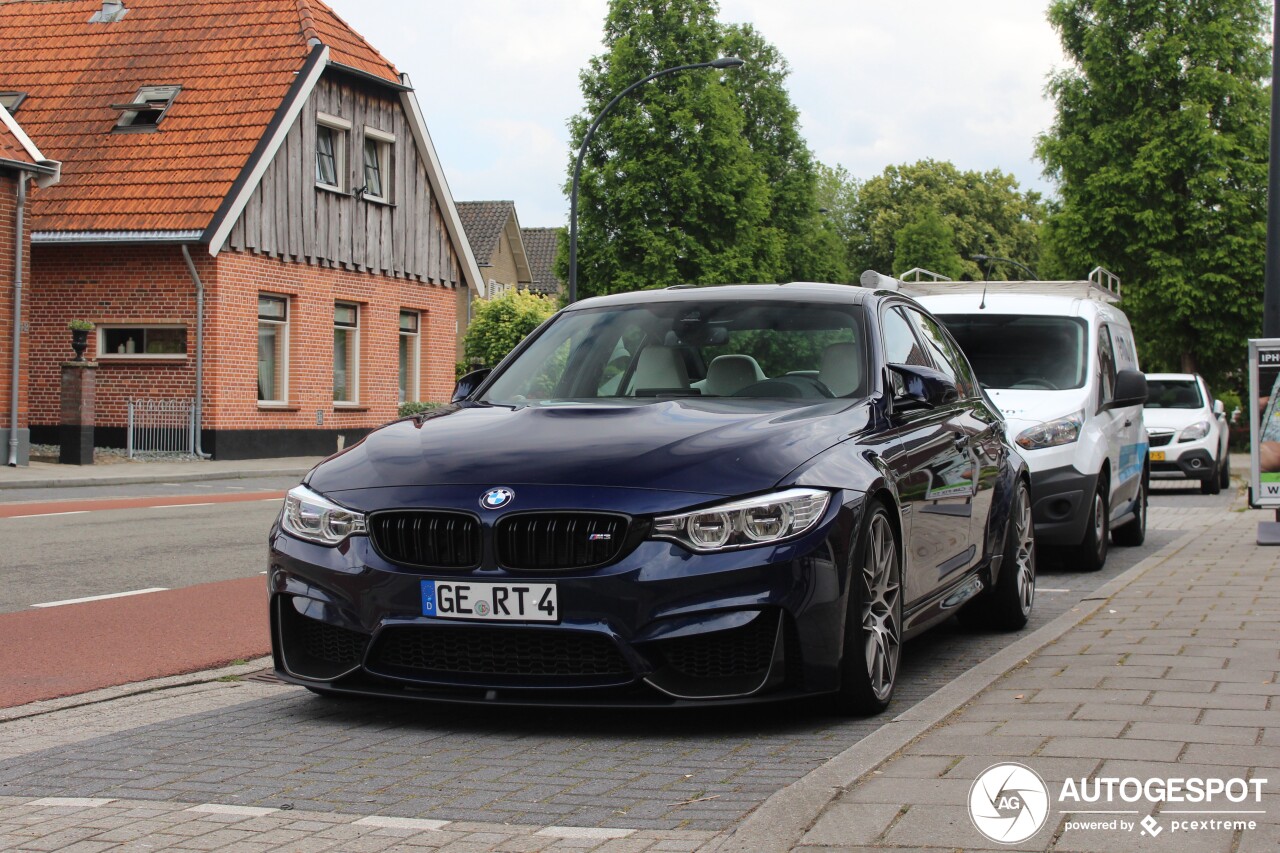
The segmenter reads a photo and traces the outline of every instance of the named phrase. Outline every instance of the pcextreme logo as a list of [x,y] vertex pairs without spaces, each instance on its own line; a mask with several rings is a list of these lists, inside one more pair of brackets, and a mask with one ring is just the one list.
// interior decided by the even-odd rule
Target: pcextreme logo
[[[1083,831],[1134,832],[1153,839],[1168,829],[1171,837],[1188,833],[1249,831],[1257,828],[1257,816],[1267,813],[1259,807],[1268,779],[1179,777],[1142,779],[1131,777],[1066,778],[1056,794],[1057,809],[1067,817],[1062,828],[1067,833]],[[977,777],[970,789],[968,807],[973,826],[985,837],[1001,844],[1016,844],[1031,838],[1045,826],[1053,801],[1044,779],[1030,767],[1010,761],[993,765]],[[1158,813],[1138,817],[1145,811],[1158,807]]]

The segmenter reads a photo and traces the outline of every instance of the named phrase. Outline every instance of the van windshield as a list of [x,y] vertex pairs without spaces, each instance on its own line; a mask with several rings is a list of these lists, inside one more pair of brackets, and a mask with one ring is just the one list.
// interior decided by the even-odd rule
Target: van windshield
[[978,315],[938,315],[960,345],[984,387],[997,389],[1061,390],[1084,387],[1088,366],[1087,325],[1079,318],[1042,316],[984,314]]

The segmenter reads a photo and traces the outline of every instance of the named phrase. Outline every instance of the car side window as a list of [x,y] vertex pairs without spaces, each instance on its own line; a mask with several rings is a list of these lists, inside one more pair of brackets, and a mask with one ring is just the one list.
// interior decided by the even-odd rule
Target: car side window
[[1115,358],[1111,334],[1108,326],[1100,325],[1098,341],[1098,359],[1100,375],[1100,406],[1114,399],[1114,393],[1116,374]]
[[892,307],[884,313],[882,328],[886,363],[924,366],[929,366],[929,360],[922,350],[920,342],[900,308]]
[[905,312],[913,322],[921,336],[936,368],[954,381],[961,397],[971,397],[977,394],[978,385],[967,362],[939,324],[931,318],[909,309]]

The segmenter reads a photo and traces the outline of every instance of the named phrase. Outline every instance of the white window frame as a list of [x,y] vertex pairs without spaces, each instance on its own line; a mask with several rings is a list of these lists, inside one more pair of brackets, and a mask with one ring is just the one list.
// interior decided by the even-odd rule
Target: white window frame
[[[338,408],[358,407],[360,403],[360,336],[361,304],[346,300],[335,300],[334,305],[335,312],[340,307],[348,307],[354,309],[355,320],[353,325],[339,324],[335,315],[332,329],[341,329],[348,332],[350,336],[350,344],[351,362],[348,366],[348,385],[352,399],[342,400],[333,400],[333,407]],[[336,350],[333,356],[336,363]]]
[[[351,122],[340,117],[318,112],[316,116],[316,157],[319,158],[319,129],[323,127],[331,130],[334,142],[335,184],[322,183],[317,173],[315,184],[317,188],[333,192],[345,193],[347,189],[348,153],[350,141],[350,132],[353,126]],[[313,166],[318,165],[318,160]]]
[[[97,358],[153,360],[158,359],[187,359],[186,351],[179,353],[148,353],[144,351],[126,352],[122,353],[117,350],[106,350],[106,332],[123,329],[138,329],[144,332],[148,330],[181,329],[187,332],[188,328],[185,324],[144,323],[121,322],[117,323],[98,324],[96,328],[96,348]],[[137,345],[142,347],[142,340]]]
[[[257,312],[257,324],[255,332],[264,322],[281,327],[280,355],[278,399],[257,399],[258,406],[267,407],[288,406],[289,380],[290,329],[291,299],[288,295],[262,291],[256,294],[257,297],[265,297],[282,302],[284,307],[284,318],[279,320],[263,317]],[[255,312],[257,308],[257,299],[255,299]]]
[[[405,378],[404,399],[399,400],[400,403],[411,402],[419,402],[421,398],[421,372],[420,368],[422,321],[424,312],[416,309],[401,309],[397,318],[401,318],[407,314],[412,314],[416,318],[415,331],[406,331],[398,324],[398,345],[405,337],[409,339],[409,356],[407,368],[408,374]],[[398,366],[399,370],[399,358],[397,358]]]
[[[390,204],[394,201],[391,197],[393,153],[396,137],[392,134],[366,125],[363,129],[365,141],[371,140],[375,143],[377,151],[379,174],[382,185],[382,193],[378,196],[367,190],[363,194],[364,199],[381,203]],[[367,181],[364,177],[364,163],[365,151],[362,145],[361,154],[361,173],[362,181],[367,187]]]
[[131,103],[136,105],[158,103],[164,100],[164,104],[153,122],[134,123],[142,110],[124,110],[115,126],[115,130],[152,130],[156,129],[167,113],[181,90],[181,86],[175,85],[149,85],[140,87]]

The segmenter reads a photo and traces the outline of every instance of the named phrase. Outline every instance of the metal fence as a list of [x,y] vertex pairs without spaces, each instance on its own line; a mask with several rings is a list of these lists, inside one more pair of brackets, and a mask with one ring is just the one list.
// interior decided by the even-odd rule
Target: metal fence
[[131,459],[137,452],[177,452],[194,453],[195,443],[195,412],[194,401],[190,399],[141,398],[128,400],[127,452]]

